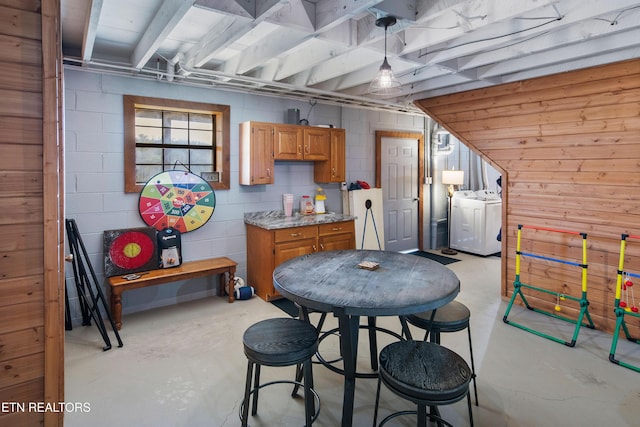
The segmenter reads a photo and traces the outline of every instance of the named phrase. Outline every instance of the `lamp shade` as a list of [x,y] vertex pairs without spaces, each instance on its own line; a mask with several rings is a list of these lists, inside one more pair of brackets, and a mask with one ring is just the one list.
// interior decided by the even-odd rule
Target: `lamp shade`
[[446,185],[462,185],[464,182],[464,171],[460,170],[442,170],[442,183]]
[[386,95],[395,94],[400,92],[401,83],[396,78],[385,56],[384,60],[375,79],[370,84],[368,91],[369,93],[381,95]]

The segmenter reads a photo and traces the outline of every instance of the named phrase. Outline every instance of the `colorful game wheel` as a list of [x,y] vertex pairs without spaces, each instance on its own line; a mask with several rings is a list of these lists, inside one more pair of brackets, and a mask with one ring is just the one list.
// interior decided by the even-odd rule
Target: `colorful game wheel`
[[189,172],[177,170],[170,170],[155,175],[146,183],[140,194],[139,205],[139,213],[146,224],[159,230],[171,227],[185,233],[195,230],[204,225],[211,217],[215,208],[215,194],[209,183],[200,177]]

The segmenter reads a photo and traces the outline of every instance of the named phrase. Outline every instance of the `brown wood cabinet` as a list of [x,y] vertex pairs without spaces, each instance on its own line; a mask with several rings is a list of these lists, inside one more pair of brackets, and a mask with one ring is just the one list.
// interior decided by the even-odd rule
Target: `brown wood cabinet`
[[271,184],[274,182],[274,125],[269,123],[253,122],[243,122],[240,125],[240,174],[239,184],[244,185]]
[[274,144],[274,158],[277,160],[301,160],[324,161],[329,159],[330,151],[330,129],[305,126],[280,124],[274,124],[275,143]]
[[346,181],[346,164],[345,129],[330,129],[330,152],[328,161],[319,161],[314,164],[314,181],[320,183],[342,182]]
[[314,162],[314,180],[319,183],[342,182],[346,180],[346,166],[345,129],[340,129],[247,121],[240,124],[240,185],[272,184],[274,180],[274,160],[287,160],[292,161],[309,160]]
[[320,251],[355,249],[355,235],[354,220],[338,222],[271,230],[247,224],[247,284],[253,286],[258,296],[267,301],[271,301],[280,297],[273,285],[272,275],[275,267],[288,260],[295,257]]

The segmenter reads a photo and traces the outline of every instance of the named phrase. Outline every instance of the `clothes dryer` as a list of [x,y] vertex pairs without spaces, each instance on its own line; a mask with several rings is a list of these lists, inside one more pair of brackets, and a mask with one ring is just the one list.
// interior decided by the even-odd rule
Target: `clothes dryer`
[[494,254],[501,251],[501,243],[496,239],[500,230],[502,213],[502,201],[497,193],[487,190],[479,191],[461,191],[455,192],[452,198],[451,227],[451,239],[450,248],[483,256]]

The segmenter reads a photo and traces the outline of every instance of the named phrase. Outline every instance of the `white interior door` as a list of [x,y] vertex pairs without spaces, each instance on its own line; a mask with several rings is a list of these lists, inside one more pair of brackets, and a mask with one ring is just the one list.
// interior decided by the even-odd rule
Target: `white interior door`
[[380,180],[383,193],[384,225],[385,249],[392,251],[410,251],[419,249],[419,157],[419,140],[415,138],[393,137],[382,136],[380,147]]

